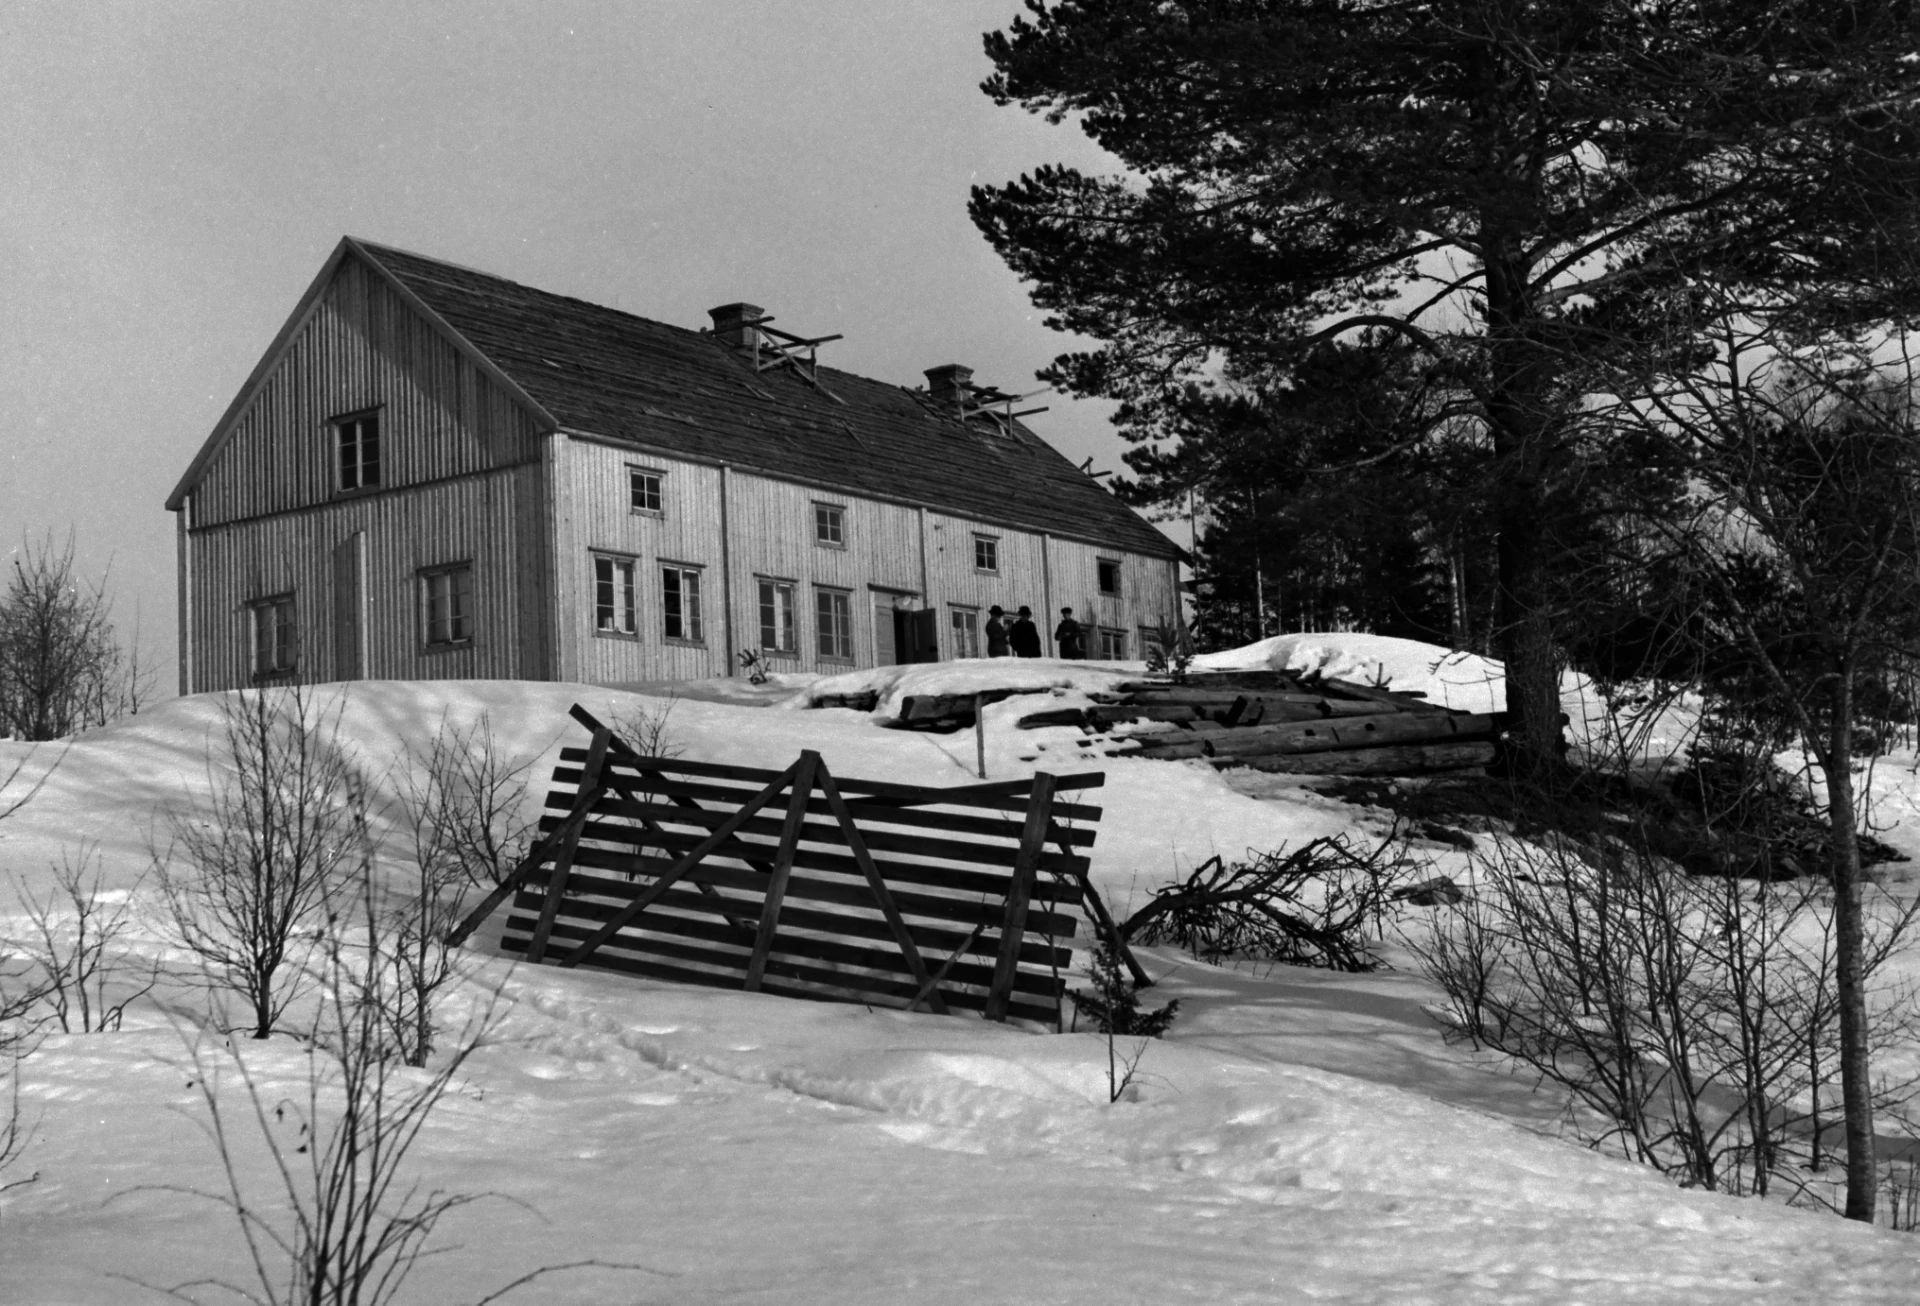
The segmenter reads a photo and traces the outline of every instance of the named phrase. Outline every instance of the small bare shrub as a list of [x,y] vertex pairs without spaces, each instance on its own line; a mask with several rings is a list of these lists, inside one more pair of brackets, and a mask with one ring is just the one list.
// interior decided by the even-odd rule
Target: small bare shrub
[[[1443,992],[1445,1017],[1464,1038],[1509,1056],[1570,1094],[1575,1124],[1593,1146],[1612,1146],[1693,1186],[1764,1196],[1787,1159],[1817,1164],[1823,1098],[1830,1100],[1838,1065],[1838,1006],[1833,1000],[1834,920],[1830,891],[1812,881],[1757,885],[1724,877],[1691,877],[1625,838],[1600,845],[1549,834],[1532,841],[1496,837],[1476,857],[1474,895],[1433,917],[1431,934],[1407,939],[1424,972]],[[1913,908],[1889,904],[1869,939],[1868,980],[1879,971],[1912,920]],[[1888,1001],[1872,1035],[1879,1044],[1907,1035],[1898,1001]]]
[[360,782],[337,743],[338,713],[315,709],[301,689],[242,691],[222,704],[226,766],[209,761],[211,795],[205,812],[170,815],[172,845],[154,855],[158,880],[178,941],[198,958],[213,984],[242,997],[249,1010],[253,1038],[266,1039],[308,980],[308,964],[326,929],[341,876],[355,847],[362,801]]
[[537,818],[528,816],[527,803],[532,758],[512,758],[503,751],[484,711],[468,728],[456,727],[445,719],[425,753],[410,750],[402,785],[403,817],[412,834],[416,859],[439,892],[451,888],[452,873],[457,873],[477,888],[492,889],[521,861],[537,838]]
[[[158,979],[157,966],[147,965],[142,976],[121,943],[132,924],[133,893],[106,896],[93,848],[83,848],[77,862],[63,853],[60,864],[50,868],[53,887],[43,897],[16,881],[13,890],[32,931],[22,945],[23,955],[36,971],[43,1002],[63,1033],[86,1033],[119,1030],[126,1006],[151,991]],[[121,986],[125,976],[131,976],[131,990]]]

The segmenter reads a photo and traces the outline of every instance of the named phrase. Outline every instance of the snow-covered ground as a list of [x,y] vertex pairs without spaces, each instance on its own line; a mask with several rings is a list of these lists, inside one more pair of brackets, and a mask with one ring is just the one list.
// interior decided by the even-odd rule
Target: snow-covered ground
[[[1168,1039],[1148,1047],[1134,1091],[1109,1105],[1105,1041],[946,1018],[656,984],[603,973],[514,966],[490,950],[498,929],[480,934],[469,1003],[497,989],[496,1026],[432,1119],[409,1161],[426,1186],[499,1196],[456,1211],[402,1300],[467,1302],[538,1266],[592,1259],[639,1268],[577,1270],[540,1279],[507,1300],[589,1302],[1909,1301],[1920,1295],[1920,1241],[1781,1206],[1693,1192],[1555,1136],[1560,1102],[1442,1038],[1413,975],[1227,970],[1154,949],[1144,959],[1183,1010]],[[21,1108],[34,1134],[12,1177],[39,1176],[0,1197],[0,1303],[116,1303],[163,1298],[137,1286],[249,1275],[232,1217],[177,1190],[223,1187],[189,1048],[205,1007],[176,986],[166,1008],[137,1004],[120,1034],[49,1036],[20,1068]],[[1086,758],[1074,730],[1015,730],[1032,698],[987,710],[988,776],[1104,769],[1094,876],[1117,910],[1197,861],[1351,828],[1353,812],[1285,782],[1246,798],[1204,766]],[[48,863],[91,843],[113,888],[133,889],[166,835],[165,813],[205,801],[217,699],[182,700],[74,742],[33,801],[0,827],[0,870],[43,886]],[[813,747],[836,774],[943,785],[975,780],[974,739],[885,729],[884,712],[767,710],[805,691],[800,684],[686,687],[672,709],[670,735],[688,758],[774,767]],[[576,700],[607,720],[662,701],[588,686],[495,683],[358,683],[338,701],[342,733],[371,777],[391,776],[444,719],[488,721],[543,776],[559,747],[583,737],[565,711]],[[1487,666],[1435,668],[1441,651],[1354,636],[1304,637],[1241,657],[1407,688],[1487,694]],[[239,1046],[267,1104],[304,1097],[309,1061],[296,1041]],[[1005,662],[890,671],[882,693],[966,692],[1008,674]],[[1014,663],[1066,702],[1136,667]],[[244,1105],[226,1049],[202,1033],[201,1058],[236,1106]],[[129,942],[147,957],[170,958],[158,923],[147,916]],[[249,1190],[268,1194],[258,1147],[238,1157]],[[1911,772],[1884,768],[1881,788],[1910,794]],[[0,743],[0,777],[27,750]],[[59,752],[42,746],[23,779]]]

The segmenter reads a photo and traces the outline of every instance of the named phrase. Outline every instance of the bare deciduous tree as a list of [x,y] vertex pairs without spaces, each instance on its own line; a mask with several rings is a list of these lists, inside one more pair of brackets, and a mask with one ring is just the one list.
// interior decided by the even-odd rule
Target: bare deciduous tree
[[1920,663],[1920,415],[1910,354],[1899,337],[1811,342],[1778,326],[1771,307],[1702,294],[1698,297],[1718,325],[1717,357],[1684,378],[1643,377],[1636,400],[1620,406],[1620,417],[1683,462],[1690,489],[1691,516],[1652,518],[1706,600],[1692,622],[1703,643],[1738,661],[1748,712],[1804,751],[1818,775],[1827,826],[1826,872],[1835,892],[1834,962],[1849,1218],[1872,1220],[1877,1187],[1867,974],[1869,961],[1859,837],[1865,808],[1855,769],[1902,712],[1897,682]]
[[133,713],[151,693],[152,670],[141,665],[137,641],[130,652],[122,648],[113,626],[105,579],[87,585],[75,573],[72,536],[58,549],[50,538],[22,543],[0,611],[0,735],[35,740],[62,738]]
[[308,964],[324,937],[341,878],[355,849],[363,803],[354,769],[337,744],[338,707],[329,712],[298,687],[242,692],[223,702],[224,758],[209,763],[211,793],[205,811],[170,816],[171,845],[154,856],[159,884],[179,941],[201,961],[211,981],[245,1000],[254,1039],[267,1039],[309,977]]

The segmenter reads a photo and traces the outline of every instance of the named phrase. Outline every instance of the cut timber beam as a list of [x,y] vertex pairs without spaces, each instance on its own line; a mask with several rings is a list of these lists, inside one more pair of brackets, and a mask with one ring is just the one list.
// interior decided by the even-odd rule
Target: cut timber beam
[[1243,767],[1275,773],[1321,775],[1410,775],[1459,770],[1489,765],[1495,757],[1495,746],[1489,741],[1397,745],[1315,753],[1267,754],[1212,758],[1214,767]]
[[1404,743],[1492,738],[1504,724],[1504,714],[1398,713],[1256,726],[1212,733],[1199,740],[1184,731],[1164,743],[1144,743],[1140,749],[1120,752],[1120,756],[1167,757],[1203,756],[1222,757],[1335,751]]

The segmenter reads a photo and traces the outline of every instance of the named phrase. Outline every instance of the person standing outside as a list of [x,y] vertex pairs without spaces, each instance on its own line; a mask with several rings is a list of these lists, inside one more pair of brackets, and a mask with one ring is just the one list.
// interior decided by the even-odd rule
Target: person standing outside
[[1059,658],[1077,660],[1084,659],[1085,653],[1083,628],[1074,617],[1072,607],[1062,607],[1061,618],[1054,633]]
[[989,658],[1010,656],[1011,652],[1008,627],[1004,611],[999,605],[989,607],[989,618],[985,626],[987,645],[987,654]]
[[1018,610],[1017,618],[1007,633],[1011,650],[1014,656],[1025,658],[1039,658],[1042,654],[1040,637],[1029,607],[1023,605]]

